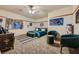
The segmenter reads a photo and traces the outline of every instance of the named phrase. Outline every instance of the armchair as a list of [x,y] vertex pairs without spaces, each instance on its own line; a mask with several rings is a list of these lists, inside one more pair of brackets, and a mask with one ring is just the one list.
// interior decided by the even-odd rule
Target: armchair
[[57,31],[50,31],[49,30],[48,35],[54,35],[56,38],[57,35]]
[[68,47],[75,47],[73,48],[78,47],[79,47],[79,35],[73,34],[69,34],[71,35],[62,35],[61,38],[61,48],[60,53],[62,53],[62,47],[65,47],[63,46]]
[[58,34],[58,32],[56,31],[49,31],[48,33],[48,37],[47,42],[51,44],[55,43],[54,42],[54,39],[56,39]]

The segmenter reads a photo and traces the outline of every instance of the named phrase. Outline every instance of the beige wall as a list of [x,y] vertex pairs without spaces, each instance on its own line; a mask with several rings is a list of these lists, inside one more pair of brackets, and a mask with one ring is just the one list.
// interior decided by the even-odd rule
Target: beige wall
[[35,19],[34,22],[36,23],[33,23],[33,27],[40,27],[40,23],[44,23],[44,26],[42,27],[47,28],[48,27],[48,23],[47,20],[48,22],[48,17],[43,17],[45,18]]
[[[77,32],[79,35],[79,29],[78,28],[79,24],[76,25],[75,22],[75,13],[74,15],[62,16],[64,19],[64,25],[62,26],[56,26],[48,27],[49,32],[50,30],[54,30],[58,31],[61,35],[66,34],[66,25],[69,24],[73,24],[74,26],[74,31],[75,35]],[[62,8],[64,9],[57,10],[48,14],[48,17],[49,19],[54,17],[55,19],[55,17],[58,18],[55,16],[60,16],[61,15],[73,13],[74,11],[77,7],[78,6],[71,6],[73,7]]]
[[37,22],[48,21],[48,15],[47,17],[36,19],[34,19],[34,22]]
[[[41,22],[37,22],[38,23],[33,23],[33,27],[36,28],[41,28],[40,24]],[[43,28],[48,28],[48,22],[42,22],[44,24],[42,27]]]
[[[14,13],[0,9],[0,16],[4,16],[10,18],[19,20],[27,20],[25,21],[24,21],[23,21],[23,25],[24,25],[23,29],[17,29],[19,30],[13,29],[8,31],[16,34],[15,35],[15,36],[22,35],[22,34],[26,34],[26,33],[28,30],[27,26],[28,22],[25,22],[28,21],[32,21],[33,19],[28,18],[15,13]],[[3,20],[2,26],[5,27],[6,19],[4,17]]]

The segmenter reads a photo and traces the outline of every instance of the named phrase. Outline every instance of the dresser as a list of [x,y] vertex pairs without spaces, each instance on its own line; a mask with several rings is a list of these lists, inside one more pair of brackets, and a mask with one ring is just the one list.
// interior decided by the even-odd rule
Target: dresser
[[0,49],[1,53],[2,53],[11,49],[14,49],[14,41],[15,37],[14,39],[14,33],[7,33],[5,34],[0,34]]

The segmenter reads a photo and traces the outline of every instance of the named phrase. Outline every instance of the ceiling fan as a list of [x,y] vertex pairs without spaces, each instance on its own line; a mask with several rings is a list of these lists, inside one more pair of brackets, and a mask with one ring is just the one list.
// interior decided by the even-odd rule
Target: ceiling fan
[[31,14],[35,14],[37,11],[36,7],[32,5],[29,5],[29,13]]

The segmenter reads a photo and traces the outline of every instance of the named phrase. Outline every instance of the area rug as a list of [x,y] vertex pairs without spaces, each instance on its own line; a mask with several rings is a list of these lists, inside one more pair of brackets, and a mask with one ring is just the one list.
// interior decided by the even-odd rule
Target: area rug
[[24,34],[22,35],[16,36],[15,39],[16,39],[20,42],[24,44],[25,43],[29,42],[35,39],[37,37],[34,38],[27,36]]

